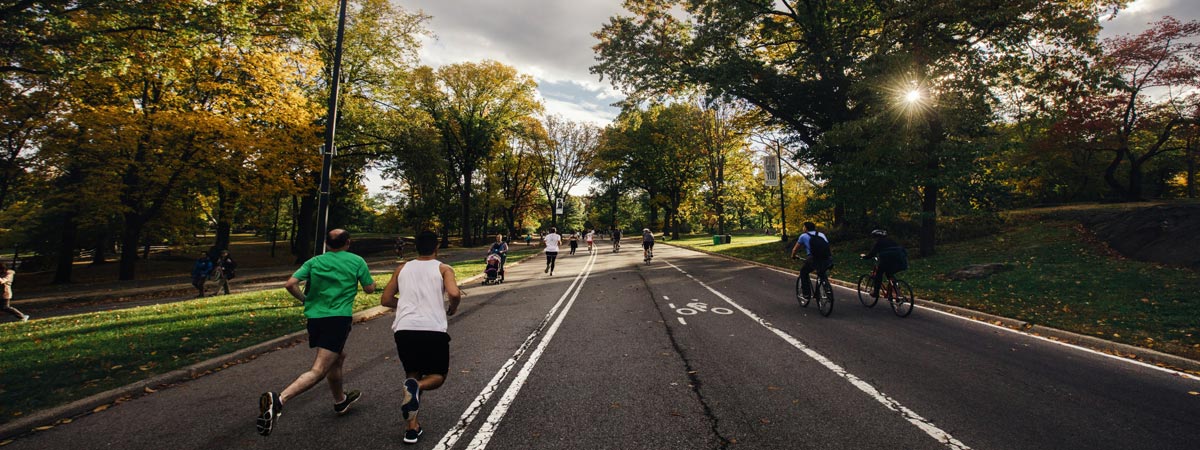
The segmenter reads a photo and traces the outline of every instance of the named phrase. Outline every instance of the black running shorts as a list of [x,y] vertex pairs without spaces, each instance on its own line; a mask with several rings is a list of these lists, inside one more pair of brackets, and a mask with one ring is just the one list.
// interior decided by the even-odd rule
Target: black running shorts
[[333,317],[313,318],[308,319],[307,326],[310,348],[323,348],[336,353],[342,353],[352,326],[352,316],[334,316]]
[[654,245],[654,242],[648,242],[644,241],[643,244],[643,248],[647,250],[652,249]]
[[434,331],[399,330],[394,333],[394,337],[399,357],[406,373],[416,373],[422,376],[435,374],[444,376],[448,373],[449,363],[449,342],[451,338],[447,333]]

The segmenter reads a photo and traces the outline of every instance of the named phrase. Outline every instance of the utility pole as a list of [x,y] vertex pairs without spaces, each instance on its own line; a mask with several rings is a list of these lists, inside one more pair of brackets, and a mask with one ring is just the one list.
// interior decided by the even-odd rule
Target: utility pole
[[779,174],[780,196],[781,219],[782,233],[781,240],[786,243],[789,240],[786,226],[785,190],[785,186],[782,168],[783,164],[782,159],[782,144],[776,144]]
[[328,224],[328,214],[330,199],[330,181],[332,169],[332,161],[335,151],[334,146],[338,108],[342,51],[347,8],[347,0],[341,0],[339,10],[339,19],[334,52],[333,64],[325,134],[325,143],[322,149],[323,162],[320,181],[317,217],[316,236],[314,247],[314,256],[323,254],[325,250],[325,240]]

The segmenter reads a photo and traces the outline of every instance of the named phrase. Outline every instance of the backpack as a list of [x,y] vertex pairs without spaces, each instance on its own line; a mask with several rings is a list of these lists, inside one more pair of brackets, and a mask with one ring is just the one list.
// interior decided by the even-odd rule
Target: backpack
[[831,250],[828,241],[815,232],[807,233],[810,238],[808,242],[808,249],[811,255],[814,260],[828,260],[832,258]]

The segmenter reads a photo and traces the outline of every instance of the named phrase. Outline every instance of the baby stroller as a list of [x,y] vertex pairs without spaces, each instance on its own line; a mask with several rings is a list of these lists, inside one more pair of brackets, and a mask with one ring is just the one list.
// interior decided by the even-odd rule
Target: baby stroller
[[485,279],[483,283],[485,285],[501,284],[504,280],[504,271],[502,263],[502,259],[500,255],[496,253],[490,253],[486,259]]

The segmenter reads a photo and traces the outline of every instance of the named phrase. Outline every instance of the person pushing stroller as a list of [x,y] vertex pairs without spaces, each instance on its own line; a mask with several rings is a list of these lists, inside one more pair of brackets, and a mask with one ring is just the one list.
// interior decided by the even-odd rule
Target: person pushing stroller
[[487,265],[485,272],[486,277],[485,284],[496,284],[504,282],[504,267],[507,257],[508,245],[504,240],[503,234],[497,234],[496,241],[489,249],[488,256],[486,261]]

